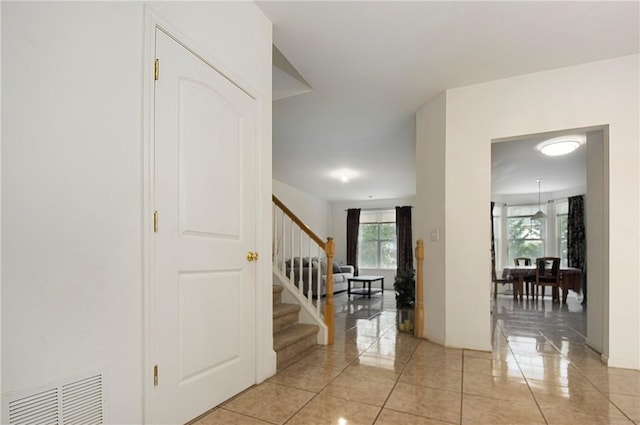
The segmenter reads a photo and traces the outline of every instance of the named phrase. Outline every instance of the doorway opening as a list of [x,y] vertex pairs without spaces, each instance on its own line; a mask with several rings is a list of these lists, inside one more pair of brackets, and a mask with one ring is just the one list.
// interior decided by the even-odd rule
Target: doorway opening
[[[491,153],[492,160],[491,201],[495,203],[493,214],[494,224],[496,267],[499,275],[502,268],[513,264],[513,258],[520,257],[558,256],[567,266],[567,209],[568,199],[577,196],[584,196],[586,247],[584,274],[585,281],[579,293],[574,293],[573,298],[578,297],[586,313],[586,344],[604,356],[608,356],[608,329],[609,315],[607,302],[609,289],[608,274],[608,126],[598,126],[526,135],[492,140]],[[546,141],[569,135],[579,135],[585,142],[570,154],[559,156],[545,156],[540,149]],[[544,218],[536,220],[532,217],[540,210],[544,213]]]

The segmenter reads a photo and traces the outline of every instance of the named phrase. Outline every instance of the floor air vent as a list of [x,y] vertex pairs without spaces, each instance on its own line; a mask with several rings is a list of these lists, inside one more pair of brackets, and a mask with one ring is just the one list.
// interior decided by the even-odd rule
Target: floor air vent
[[102,373],[70,381],[60,382],[11,395],[3,398],[3,411],[5,416],[2,423],[13,425],[49,424],[54,425],[62,424],[75,425],[99,425],[105,423],[104,416],[104,381]]

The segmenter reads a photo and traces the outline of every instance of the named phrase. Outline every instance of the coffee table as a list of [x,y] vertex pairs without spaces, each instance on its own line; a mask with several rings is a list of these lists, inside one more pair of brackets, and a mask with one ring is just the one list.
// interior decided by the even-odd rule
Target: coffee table
[[[352,294],[367,296],[370,298],[372,294],[381,293],[383,297],[384,285],[384,276],[374,276],[362,275],[348,278],[348,297]],[[379,280],[381,281],[381,288],[371,288],[371,283]],[[357,288],[351,289],[352,282],[360,282],[363,284],[361,288]]]

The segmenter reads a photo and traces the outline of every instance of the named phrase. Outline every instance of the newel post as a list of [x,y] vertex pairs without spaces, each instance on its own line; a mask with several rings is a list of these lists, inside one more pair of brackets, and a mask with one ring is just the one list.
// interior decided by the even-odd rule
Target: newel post
[[[332,237],[328,237],[325,245],[325,249],[327,260],[326,296],[326,299],[324,313],[324,317],[325,323],[328,329],[328,345],[332,345],[334,342],[334,317],[333,288],[334,283],[333,274],[333,261],[335,253],[335,243]],[[320,302],[320,294],[318,294],[318,302]]]
[[415,255],[417,263],[416,290],[415,324],[414,329],[414,335],[419,338],[423,338],[424,320],[423,291],[423,271],[424,249],[423,239],[417,240]]

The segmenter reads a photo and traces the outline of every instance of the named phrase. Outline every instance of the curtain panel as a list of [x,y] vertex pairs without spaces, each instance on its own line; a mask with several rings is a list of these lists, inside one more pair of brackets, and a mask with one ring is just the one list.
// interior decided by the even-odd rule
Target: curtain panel
[[397,249],[397,273],[399,274],[404,271],[408,271],[413,270],[412,233],[412,221],[411,206],[396,206],[396,227]]
[[568,220],[567,248],[568,266],[582,270],[582,283],[583,303],[587,300],[586,253],[586,238],[584,208],[584,196],[581,195],[568,198]]
[[494,226],[494,222],[493,211],[495,206],[495,202],[490,202],[490,213],[491,235],[491,244],[490,248],[491,252],[491,256],[492,270],[496,270],[495,251],[495,243]]
[[359,273],[357,261],[358,237],[359,231],[360,213],[361,209],[347,209],[346,236],[346,260],[348,265],[352,265],[354,268],[354,274],[356,277]]

